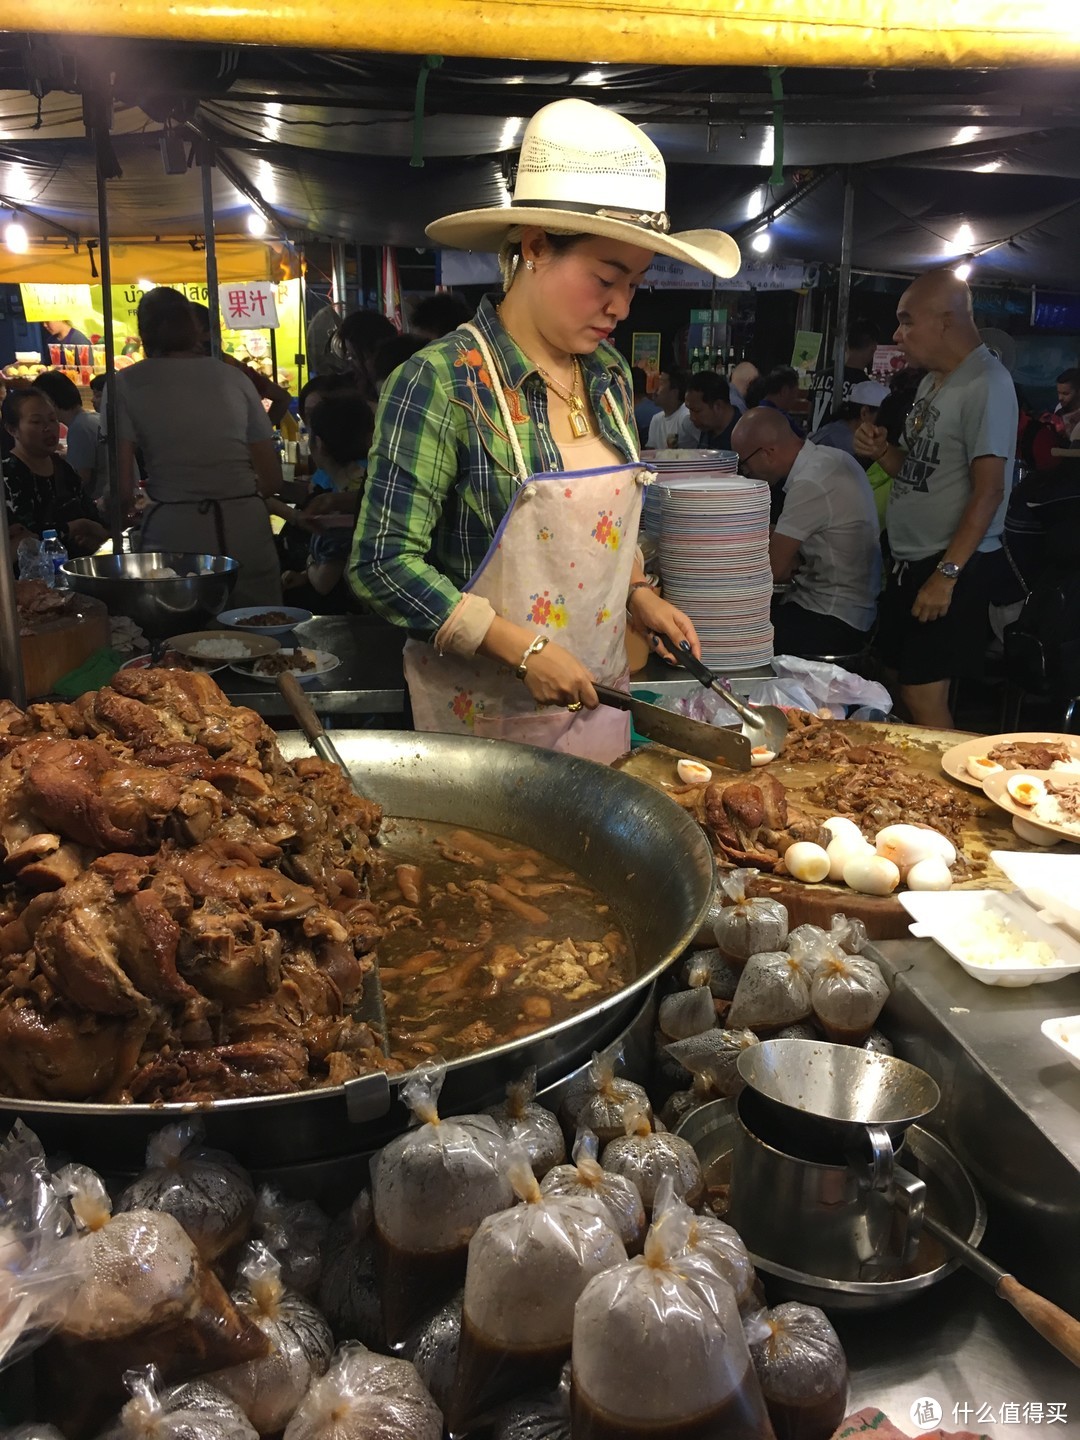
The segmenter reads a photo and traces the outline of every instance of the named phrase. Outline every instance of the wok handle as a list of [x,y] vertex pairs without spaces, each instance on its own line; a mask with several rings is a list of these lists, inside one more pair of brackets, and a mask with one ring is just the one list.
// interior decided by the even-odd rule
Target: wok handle
[[327,763],[336,766],[348,774],[345,763],[324,729],[322,724],[310,701],[291,672],[286,671],[279,674],[277,678],[278,687],[290,710],[317,755]]
[[1004,1275],[997,1284],[996,1293],[1014,1307],[1023,1318],[1045,1339],[1076,1366],[1080,1367],[1080,1321],[1044,1297],[1024,1286],[1011,1275]]

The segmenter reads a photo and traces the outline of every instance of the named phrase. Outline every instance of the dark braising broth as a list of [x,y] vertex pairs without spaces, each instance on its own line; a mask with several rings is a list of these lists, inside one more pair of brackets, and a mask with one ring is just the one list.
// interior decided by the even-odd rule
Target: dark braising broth
[[441,823],[394,820],[383,826],[381,856],[382,873],[371,886],[389,931],[377,948],[392,1055],[410,1068],[437,1054],[450,1059],[527,1035],[565,1019],[620,990],[635,972],[627,936],[600,895],[561,865],[541,853],[502,838]]

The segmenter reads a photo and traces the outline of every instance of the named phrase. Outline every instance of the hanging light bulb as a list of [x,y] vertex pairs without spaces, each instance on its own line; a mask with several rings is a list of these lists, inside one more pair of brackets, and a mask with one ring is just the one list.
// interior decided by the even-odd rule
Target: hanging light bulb
[[972,273],[972,263],[965,261],[954,267],[954,273],[961,281],[967,281]]
[[268,227],[266,218],[259,210],[253,209],[247,218],[247,227],[249,234],[257,238],[265,235]]
[[29,249],[29,237],[26,229],[14,215],[5,228],[4,233],[5,244],[12,253],[25,254]]
[[764,254],[768,252],[771,246],[771,236],[770,229],[767,227],[755,234],[751,240],[751,247],[757,254]]

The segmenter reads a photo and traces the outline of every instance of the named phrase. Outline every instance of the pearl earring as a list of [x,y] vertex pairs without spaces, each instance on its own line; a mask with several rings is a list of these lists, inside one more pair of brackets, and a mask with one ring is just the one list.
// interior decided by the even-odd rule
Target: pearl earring
[[534,262],[530,259],[525,261],[525,267],[528,271],[532,272],[535,268]]

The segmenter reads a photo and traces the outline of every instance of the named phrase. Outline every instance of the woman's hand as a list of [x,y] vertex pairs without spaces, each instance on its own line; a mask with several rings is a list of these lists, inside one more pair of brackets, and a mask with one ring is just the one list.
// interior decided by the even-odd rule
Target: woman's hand
[[550,643],[528,658],[523,682],[537,704],[548,706],[567,706],[580,702],[585,708],[594,709],[600,704],[593,685],[592,676],[580,661],[568,651],[555,643]]
[[78,550],[85,554],[92,553],[110,539],[110,532],[102,525],[87,518],[78,518],[71,521],[67,526],[69,539]]
[[687,615],[662,598],[651,588],[642,586],[632,591],[627,604],[633,628],[651,640],[658,654],[667,659],[678,659],[678,647],[683,640],[688,641],[695,656],[700,659],[701,653],[700,641],[692,621]]

